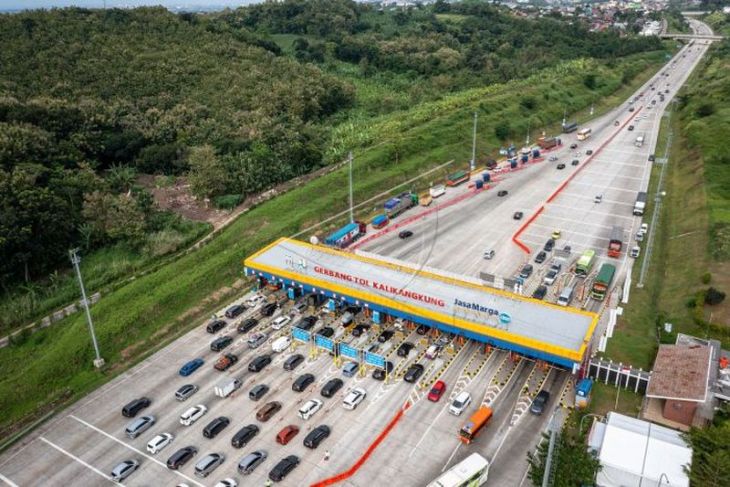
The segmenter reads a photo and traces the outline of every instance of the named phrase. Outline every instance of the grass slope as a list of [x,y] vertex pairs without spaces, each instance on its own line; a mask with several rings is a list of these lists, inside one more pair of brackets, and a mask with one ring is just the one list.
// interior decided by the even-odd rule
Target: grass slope
[[[83,317],[79,314],[51,328],[34,334],[24,344],[0,350],[0,408],[4,413],[0,422],[0,437],[14,423],[62,395],[75,397],[99,385],[138,359],[144,351],[154,349],[165,337],[160,331],[216,290],[241,276],[241,259],[277,237],[292,234],[345,208],[347,200],[347,171],[339,170],[259,206],[245,214],[208,245],[126,285],[109,294],[93,308],[101,351],[111,368],[98,373],[91,365],[93,354]],[[341,132],[343,142],[357,148],[354,176],[357,183],[355,201],[361,201],[446,160],[466,161],[470,154],[471,114],[475,108],[480,112],[479,147],[496,147],[494,127],[505,120],[513,120],[520,139],[524,131],[518,128],[527,123],[524,111],[519,108],[521,99],[529,95],[539,101],[532,113],[533,126],[562,118],[563,106],[582,110],[599,96],[620,90],[621,98],[650,76],[663,60],[663,53],[650,53],[615,62],[611,69],[590,61],[576,61],[540,72],[523,81],[473,90],[386,117],[364,126],[356,124]],[[583,68],[596,72],[601,82],[596,91],[589,90],[583,82]],[[621,85],[626,72],[634,73],[633,87]]]

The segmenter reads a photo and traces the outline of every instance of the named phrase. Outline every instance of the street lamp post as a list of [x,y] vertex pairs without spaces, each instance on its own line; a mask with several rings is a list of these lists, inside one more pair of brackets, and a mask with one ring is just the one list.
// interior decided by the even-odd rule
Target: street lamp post
[[82,304],[84,307],[88,325],[94,348],[96,357],[93,363],[96,368],[100,368],[104,366],[105,362],[103,358],[100,355],[99,349],[90,312],[89,305],[79,266],[80,260],[81,260],[78,254],[78,249],[73,249],[69,251],[71,263],[73,264],[78,279],[82,297]]
[[582,434],[582,430],[583,422],[587,417],[594,417],[600,419],[602,418],[602,416],[597,414],[591,413],[584,415],[581,419],[581,420],[579,424],[579,434]]

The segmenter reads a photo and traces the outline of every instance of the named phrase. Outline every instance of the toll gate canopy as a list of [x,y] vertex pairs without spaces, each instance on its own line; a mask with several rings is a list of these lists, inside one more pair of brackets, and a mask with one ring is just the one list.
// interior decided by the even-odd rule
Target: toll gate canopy
[[314,292],[360,304],[375,310],[514,351],[564,367],[574,368],[581,363],[587,351],[598,320],[598,314],[569,307],[562,307],[531,298],[485,286],[436,271],[419,269],[416,265],[389,258],[381,259],[373,255],[365,256],[284,238],[274,242],[248,258],[244,262],[246,274],[282,282],[286,286],[297,286],[308,292]]

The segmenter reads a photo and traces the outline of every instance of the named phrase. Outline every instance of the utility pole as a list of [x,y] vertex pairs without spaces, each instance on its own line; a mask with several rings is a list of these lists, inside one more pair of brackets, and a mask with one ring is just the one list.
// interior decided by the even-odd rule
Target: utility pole
[[526,136],[526,140],[525,144],[526,146],[529,145],[530,126],[531,119],[528,119],[528,123]]
[[88,325],[94,348],[96,357],[93,363],[96,368],[101,368],[105,363],[104,359],[100,356],[97,340],[95,334],[94,327],[90,312],[89,305],[79,266],[81,260],[78,254],[78,248],[69,251],[70,259],[75,269],[82,295],[82,301],[85,311]]
[[349,165],[349,206],[350,222],[354,224],[353,205],[353,185],[352,168],[353,158],[351,150],[348,155]]
[[475,170],[476,152],[476,142],[477,120],[478,116],[477,112],[474,112],[473,133],[472,156],[470,163],[470,170],[473,171]]
[[594,104],[592,103],[590,111],[590,115],[593,116],[594,114]]
[[567,110],[568,109],[564,108],[564,113],[562,121],[562,125],[565,126],[566,122],[566,118]]

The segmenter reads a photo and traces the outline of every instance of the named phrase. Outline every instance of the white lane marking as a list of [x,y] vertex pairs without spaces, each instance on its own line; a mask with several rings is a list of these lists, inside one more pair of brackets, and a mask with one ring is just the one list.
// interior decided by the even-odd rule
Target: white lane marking
[[162,462],[142,451],[118,439],[104,431],[89,423],[73,415],[69,415],[69,417],[94,430],[102,434],[110,439],[139,454],[160,465],[167,470],[174,473],[190,482],[191,482],[200,487],[205,487],[204,485],[187,476],[176,470],[168,470],[166,464]]
[[8,478],[1,474],[0,475],[0,480],[4,482],[10,486],[11,487],[19,487],[18,485],[13,482]]
[[448,405],[444,406],[437,416],[431,421],[428,427],[420,439],[417,443],[413,448],[407,458],[411,458],[417,449],[424,440],[443,413],[448,409]]
[[89,469],[113,483],[120,485],[124,485],[120,483],[113,481],[110,476],[106,474],[101,471],[78,457],[67,451],[43,437],[40,437],[39,439],[55,449]]
[[441,470],[441,472],[444,472],[461,446],[462,442],[460,440],[459,442],[455,448],[447,461],[444,465]]

